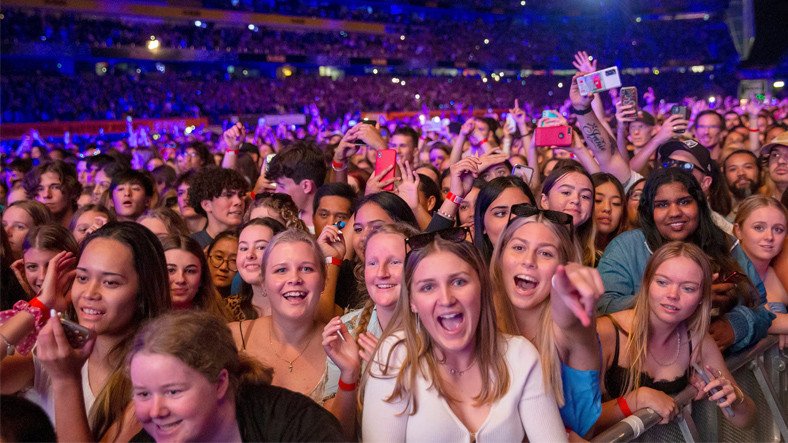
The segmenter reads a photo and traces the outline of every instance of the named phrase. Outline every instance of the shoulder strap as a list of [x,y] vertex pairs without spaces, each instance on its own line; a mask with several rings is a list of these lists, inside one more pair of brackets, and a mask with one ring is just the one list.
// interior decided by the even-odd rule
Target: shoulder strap
[[615,348],[613,360],[613,366],[619,366],[619,352],[620,344],[619,333],[623,334],[628,337],[628,333],[624,330],[618,322],[611,314],[605,314],[602,316],[608,318],[611,322],[613,326],[616,331],[615,338]]
[[258,319],[254,319],[249,322],[249,326],[246,329],[246,336],[242,327],[243,320],[239,321],[239,331],[242,343],[242,350],[246,351],[246,338],[250,336],[251,335],[251,331],[257,320]]

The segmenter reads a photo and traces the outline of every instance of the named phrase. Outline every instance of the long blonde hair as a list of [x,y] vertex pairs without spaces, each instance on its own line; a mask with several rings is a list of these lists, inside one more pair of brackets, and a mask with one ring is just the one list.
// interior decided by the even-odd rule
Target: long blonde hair
[[734,231],[742,229],[745,222],[752,214],[756,210],[765,207],[772,207],[776,209],[788,220],[788,212],[783,204],[773,197],[761,195],[753,195],[743,200],[739,205],[736,217],[734,221]]
[[[395,388],[386,401],[406,400],[408,412],[412,415],[418,411],[418,400],[413,393],[419,376],[430,381],[440,395],[450,401],[455,400],[449,393],[438,371],[439,360],[434,354],[436,345],[429,334],[421,331],[417,315],[411,312],[411,287],[416,269],[424,258],[439,252],[448,252],[460,258],[478,272],[480,284],[480,318],[474,338],[474,354],[483,379],[480,393],[473,399],[478,404],[492,403],[504,396],[510,386],[510,373],[504,357],[505,338],[498,330],[491,295],[491,286],[485,264],[478,250],[467,242],[454,243],[436,236],[435,240],[423,248],[411,251],[407,259],[403,276],[402,293],[397,305],[395,319],[385,330],[379,342],[383,343],[388,337],[399,331],[404,332],[404,337],[397,340],[386,356],[380,355],[380,344],[375,353],[376,366],[380,366],[384,377],[394,375],[389,373],[397,370]],[[391,358],[400,346],[405,346],[406,354],[398,367],[391,367]],[[362,385],[361,399],[366,380],[371,376],[370,368],[374,364],[368,364]]]
[[[557,248],[561,264],[580,261],[579,247],[572,237],[569,229],[546,218],[541,214],[528,217],[521,217],[513,220],[502,233],[493,253],[490,271],[493,288],[493,300],[499,326],[502,332],[515,335],[522,335],[517,323],[514,308],[506,291],[503,276],[502,262],[503,252],[517,230],[528,223],[540,223],[549,229],[558,240]],[[561,377],[561,363],[555,339],[555,333],[549,296],[539,305],[541,324],[534,340],[539,352],[543,376],[548,390],[552,390],[554,396],[559,406],[564,406],[563,387]]]
[[626,393],[640,388],[640,375],[645,372],[648,348],[650,315],[649,288],[658,268],[667,261],[679,257],[689,258],[701,268],[701,301],[698,309],[685,321],[690,338],[695,345],[690,356],[690,362],[699,362],[702,354],[702,342],[708,331],[712,307],[711,292],[712,268],[709,260],[705,253],[697,246],[689,242],[673,241],[662,246],[654,252],[646,267],[639,291],[637,293],[627,351],[630,363],[630,368],[627,383],[623,392]]

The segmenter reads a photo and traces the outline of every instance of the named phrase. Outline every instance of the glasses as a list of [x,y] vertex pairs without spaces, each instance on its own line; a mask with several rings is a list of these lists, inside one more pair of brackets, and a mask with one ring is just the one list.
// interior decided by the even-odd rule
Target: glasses
[[541,214],[545,218],[559,225],[566,225],[572,233],[573,227],[573,217],[570,215],[562,212],[549,210],[543,210],[531,204],[526,203],[522,203],[511,206],[510,211],[510,218],[507,227],[517,218],[522,217],[529,217]]
[[705,169],[690,162],[676,160],[672,160],[667,160],[662,163],[662,167],[666,169],[668,168],[675,167],[680,169],[686,172],[691,173],[695,169],[708,176],[708,173]]
[[409,253],[415,250],[421,249],[427,246],[433,242],[436,236],[438,236],[443,239],[455,243],[460,243],[465,241],[470,231],[467,227],[454,227],[441,230],[419,234],[410,237],[405,240],[406,244],[410,249]]
[[788,150],[776,148],[773,148],[770,152],[768,158],[770,162],[777,162],[781,159],[788,162]]
[[228,269],[232,272],[237,272],[236,257],[232,256],[226,258],[216,255],[208,255],[208,261],[211,266],[218,269],[222,267],[226,263]]

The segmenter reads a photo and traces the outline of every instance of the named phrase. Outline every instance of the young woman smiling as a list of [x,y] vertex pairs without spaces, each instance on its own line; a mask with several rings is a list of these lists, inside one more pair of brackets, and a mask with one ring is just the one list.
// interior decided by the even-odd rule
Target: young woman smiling
[[531,441],[566,441],[566,436],[552,393],[545,387],[536,349],[525,338],[502,335],[498,330],[490,290],[491,286],[483,259],[478,250],[464,240],[467,234],[465,227],[413,236],[407,241],[411,249],[405,266],[402,295],[398,305],[396,323],[390,325],[365,373],[363,400],[362,438],[366,441],[428,441],[437,438],[448,441],[477,441],[496,440],[521,441],[526,437]]
[[[504,231],[494,253],[491,272],[494,287],[493,298],[501,329],[505,333],[519,335],[529,339],[539,350],[543,374],[547,387],[557,399],[564,425],[582,437],[588,434],[601,413],[601,393],[599,385],[600,357],[594,322],[594,309],[596,301],[604,290],[601,279],[596,270],[581,265],[577,248],[571,234],[570,218],[563,213],[529,207],[512,207],[513,215],[517,216]],[[531,209],[522,215],[520,209]]]

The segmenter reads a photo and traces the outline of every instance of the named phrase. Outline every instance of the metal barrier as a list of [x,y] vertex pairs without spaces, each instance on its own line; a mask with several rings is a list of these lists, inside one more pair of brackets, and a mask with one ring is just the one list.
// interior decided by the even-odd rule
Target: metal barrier
[[646,441],[666,442],[683,441],[688,443],[700,441],[742,442],[753,441],[788,442],[788,428],[786,417],[788,409],[788,371],[785,371],[787,361],[778,348],[777,338],[769,336],[748,351],[726,359],[726,364],[736,382],[753,400],[756,406],[756,417],[752,426],[747,429],[741,429],[728,424],[717,405],[707,401],[691,402],[698,391],[691,384],[673,398],[682,412],[674,421],[659,426],[660,416],[649,408],[637,410],[630,416],[593,438],[591,442],[613,442]]

